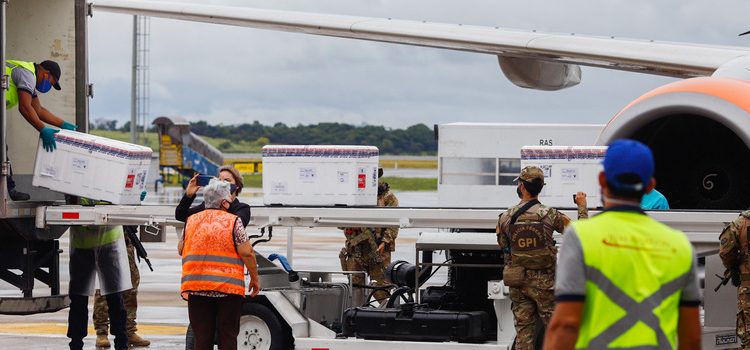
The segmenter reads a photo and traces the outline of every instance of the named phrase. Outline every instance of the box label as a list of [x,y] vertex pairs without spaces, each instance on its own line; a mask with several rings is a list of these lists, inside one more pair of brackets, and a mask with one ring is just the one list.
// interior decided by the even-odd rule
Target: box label
[[337,182],[340,184],[344,184],[348,182],[349,174],[349,172],[343,171],[337,171]]
[[135,180],[135,185],[140,189],[146,188],[145,187],[147,174],[147,170],[142,170],[144,171],[139,172]]
[[552,176],[552,165],[548,164],[543,164],[545,165],[540,165],[540,169],[542,169],[543,173],[545,178],[551,178]]
[[358,189],[364,189],[366,186],[366,174],[362,173],[361,173],[359,174],[358,175]]
[[287,186],[286,182],[275,181],[277,182],[272,182],[271,187],[271,192],[274,193],[287,193]]
[[50,177],[55,178],[57,177],[57,171],[55,166],[51,164],[47,164],[49,165],[44,166],[40,174],[42,176]]
[[306,167],[302,168],[299,168],[299,179],[304,182],[313,182],[316,180],[317,176],[316,172],[316,168],[311,168]]
[[576,168],[562,168],[561,171],[561,177],[562,183],[567,184],[573,184],[577,183],[578,179],[578,169]]
[[135,180],[135,174],[128,174],[127,178],[126,179],[125,188],[128,189],[133,188]]
[[76,157],[72,158],[72,167],[75,172],[82,173],[86,172],[88,168],[89,164],[89,160],[85,158],[74,158]]

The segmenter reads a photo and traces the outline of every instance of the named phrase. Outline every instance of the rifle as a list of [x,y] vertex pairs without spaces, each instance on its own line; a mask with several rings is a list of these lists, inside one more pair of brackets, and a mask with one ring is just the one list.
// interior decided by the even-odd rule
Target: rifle
[[139,260],[143,259],[147,264],[150,270],[154,271],[150,261],[147,256],[147,252],[141,242],[136,233],[138,230],[138,226],[132,226],[128,225],[123,227],[125,233],[128,237],[131,243],[134,247],[136,251],[136,254]]
[[737,287],[740,283],[739,282],[739,271],[735,267],[731,269],[726,269],[723,276],[716,274],[715,276],[721,280],[719,284],[714,288],[714,292],[717,292],[721,287],[725,285],[731,280],[733,285]]

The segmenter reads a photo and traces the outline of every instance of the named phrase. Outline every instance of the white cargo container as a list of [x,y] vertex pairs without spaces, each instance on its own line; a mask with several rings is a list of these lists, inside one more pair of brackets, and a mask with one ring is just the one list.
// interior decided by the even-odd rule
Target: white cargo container
[[[516,184],[513,180],[521,170],[521,147],[526,146],[583,146],[596,144],[597,139],[604,125],[582,124],[525,124],[503,123],[450,123],[438,125],[438,145],[439,167],[438,195],[440,207],[507,207],[517,204]],[[564,207],[572,207],[570,200]]]
[[374,206],[377,202],[377,197],[379,150],[372,146],[313,146],[276,145],[263,147],[263,185],[264,205],[305,205],[328,206],[342,205],[351,206]]
[[600,187],[598,183],[598,175],[602,168],[601,163],[607,150],[607,146],[578,146],[558,147],[528,146],[521,149],[521,167],[530,166],[538,166],[544,171],[546,184],[539,196],[539,200],[546,205],[560,208],[574,206],[572,195],[579,191],[586,192],[588,207],[597,207],[601,205]]
[[66,130],[60,130],[55,136],[57,149],[52,152],[45,151],[40,141],[38,146],[32,185],[68,194],[106,201],[116,204],[140,204],[140,193],[146,189],[146,180],[151,160],[152,150],[148,147],[123,142],[89,134]]

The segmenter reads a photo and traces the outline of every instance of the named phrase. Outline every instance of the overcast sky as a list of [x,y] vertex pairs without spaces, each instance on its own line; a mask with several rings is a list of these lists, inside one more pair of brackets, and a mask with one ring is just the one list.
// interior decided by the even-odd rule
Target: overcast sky
[[[419,123],[431,124],[453,122],[524,122],[605,123],[624,105],[651,89],[674,80],[668,78],[584,67],[582,84],[556,93],[517,88],[503,77],[494,56],[436,49],[160,19],[151,21],[150,44],[151,119],[160,116],[181,116],[193,121],[205,120],[213,124],[234,124],[258,121],[265,124],[283,122],[291,125],[333,121],[355,124],[372,124],[400,128]],[[552,32],[572,33],[723,45],[750,46],[750,37],[736,37],[740,33],[750,29],[750,2],[745,0],[709,1],[662,0],[537,1],[475,0],[238,0],[184,1],[188,2],[364,16],[494,26]],[[96,95],[91,104],[91,119],[116,119],[122,122],[130,119],[130,101],[132,16],[96,12],[90,22],[90,79],[96,86]]]

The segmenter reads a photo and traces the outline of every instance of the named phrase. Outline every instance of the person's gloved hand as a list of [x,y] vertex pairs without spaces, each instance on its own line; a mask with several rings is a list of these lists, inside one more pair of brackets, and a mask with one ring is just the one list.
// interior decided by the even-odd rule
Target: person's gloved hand
[[51,152],[56,149],[56,144],[54,136],[55,133],[59,132],[59,130],[48,127],[44,127],[44,128],[40,130],[40,139],[42,139],[43,147],[46,151]]
[[63,121],[63,124],[59,127],[62,129],[70,130],[75,131],[78,129],[77,125],[70,123],[66,121]]
[[147,191],[142,191],[140,195],[140,201],[143,201],[145,198],[147,194]]

